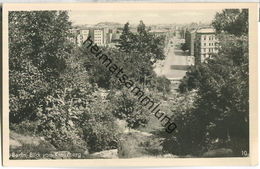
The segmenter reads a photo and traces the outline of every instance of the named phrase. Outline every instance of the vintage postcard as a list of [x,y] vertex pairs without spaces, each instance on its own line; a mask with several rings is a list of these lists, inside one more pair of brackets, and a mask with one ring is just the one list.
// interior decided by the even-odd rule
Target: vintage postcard
[[257,107],[257,35],[258,3],[80,3],[24,4],[3,4],[3,134],[4,166],[183,166],[214,165],[254,165],[258,164]]

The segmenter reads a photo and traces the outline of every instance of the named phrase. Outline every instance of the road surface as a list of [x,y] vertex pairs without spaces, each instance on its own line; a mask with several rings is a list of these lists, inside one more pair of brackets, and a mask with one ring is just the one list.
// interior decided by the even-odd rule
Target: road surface
[[192,64],[191,56],[188,56],[188,54],[183,52],[184,51],[180,50],[178,45],[180,45],[179,40],[177,39],[171,38],[169,42],[166,46],[165,49],[165,53],[166,57],[165,60],[161,61],[156,64],[155,71],[159,76],[164,76],[169,79],[182,79],[185,75],[188,68],[190,64]]

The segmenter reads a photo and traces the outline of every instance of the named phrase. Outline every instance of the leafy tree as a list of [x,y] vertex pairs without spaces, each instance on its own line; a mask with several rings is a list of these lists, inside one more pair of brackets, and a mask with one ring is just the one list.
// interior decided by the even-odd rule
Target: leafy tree
[[[0,35],[0,39],[2,39],[2,32],[3,34],[2,29],[2,19],[0,21],[0,31],[1,31]],[[2,7],[0,9],[0,18],[2,18]],[[2,49],[3,47],[1,43],[0,48],[0,52],[2,55]],[[0,60],[1,64],[0,69],[2,70],[2,56]],[[2,87],[0,90],[0,94],[2,95]],[[2,81],[3,81],[1,77],[0,83],[3,84]],[[1,96],[0,102],[3,103],[2,101],[2,97]],[[0,109],[2,110],[2,105],[1,103]],[[3,78],[2,72],[1,73],[1,74]]]
[[137,28],[137,32],[142,35],[143,34],[147,34],[146,27],[142,20],[141,20]]
[[191,34],[187,29],[185,32],[185,43],[188,49],[189,50],[190,50],[191,44]]
[[102,98],[98,97],[97,96],[97,100],[91,104],[90,105],[83,113],[80,120],[81,127],[84,140],[87,142],[88,146],[89,152],[95,152],[105,150],[113,149],[117,148],[119,133],[118,127],[115,123],[115,118],[113,114],[112,115],[112,110],[113,104],[102,101],[101,102]]
[[[106,89],[110,89],[109,96],[114,96],[107,99],[110,100],[112,105],[116,105],[114,109],[113,108],[113,113],[117,118],[124,119],[128,122],[128,126],[131,128],[137,128],[144,125],[148,122],[148,111],[143,109],[143,107],[135,96],[133,96],[129,89],[124,88],[124,84],[121,83],[116,76],[111,73],[100,61],[91,54],[88,49],[82,48],[80,53],[78,55],[79,60],[81,60],[87,71],[90,76],[89,78],[91,83],[96,84],[100,87],[104,87]],[[113,60],[113,61],[119,68],[123,68],[123,72],[132,80],[144,90],[148,92],[157,91],[163,92],[165,94],[170,91],[169,86],[171,82],[163,77],[157,77],[153,70],[151,63],[146,60],[140,52],[136,51],[127,52],[118,50],[119,49],[102,48],[102,51]],[[127,31],[127,25],[125,29]],[[146,75],[144,79],[144,75]]]
[[179,94],[174,97],[169,103],[170,107],[169,108],[172,113],[172,118],[178,127],[176,129],[173,134],[168,134],[164,132],[160,134],[165,138],[162,143],[163,151],[167,153],[171,153],[181,155],[193,154],[194,155],[199,155],[205,145],[203,141],[204,140],[205,132],[203,132],[203,126],[194,112],[193,113],[194,106],[193,102],[197,99],[197,94],[194,90],[183,94]]
[[37,105],[48,93],[52,87],[52,83],[66,67],[65,58],[69,56],[71,48],[67,41],[68,34],[68,30],[72,24],[68,20],[68,14],[64,11],[14,11],[9,13],[9,52],[10,84],[10,122],[19,122],[26,119],[32,120],[36,117],[35,114]]
[[[236,36],[248,36],[248,10],[246,9],[241,10],[237,9],[226,9],[221,12],[216,14],[215,18],[212,23],[218,34],[219,33],[223,31],[224,31],[229,34],[232,34]],[[183,82],[180,87],[182,91],[187,89],[190,90],[198,87],[197,83],[200,76],[200,72],[199,69],[204,66],[206,65],[204,64],[200,64],[188,71],[185,77],[182,81]],[[219,34],[219,39],[226,40],[224,41],[219,41],[221,42],[220,46],[222,46],[222,51],[226,50],[226,52],[231,52],[227,55],[233,55],[233,58],[229,58],[238,62],[247,62],[244,60],[236,60],[242,57],[236,57],[237,54],[240,55],[242,51],[244,48],[241,47],[238,51],[234,51],[232,45],[236,45],[234,39],[230,38],[223,38],[226,36],[230,37],[229,35],[225,34]],[[228,45],[227,47],[224,45]],[[195,76],[194,78],[192,77]]]
[[153,71],[153,64],[158,60],[162,60],[165,58],[164,51],[165,41],[165,37],[163,36],[157,36],[149,32],[149,28],[146,28],[145,24],[141,20],[140,23],[137,28],[137,33],[133,33],[129,31],[129,23],[126,23],[124,27],[123,32],[120,38],[118,47],[120,51],[126,52],[124,59],[121,58],[121,60],[128,60],[128,62],[123,62],[125,65],[125,63],[129,63],[133,65],[134,65],[135,62],[137,65],[135,68],[130,71],[135,70],[137,76],[134,76],[134,80],[135,79],[144,86],[147,81],[151,81],[149,79],[155,78],[156,77],[154,72]]
[[215,28],[218,33],[219,33],[222,31],[227,32],[236,36],[247,35],[248,33],[248,9],[226,9],[221,12],[217,13],[214,20],[213,20],[212,24]]
[[185,37],[185,32],[184,28],[181,28],[180,33],[181,40],[182,39],[186,38]]
[[55,88],[38,107],[37,118],[39,125],[37,130],[42,135],[56,147],[57,149],[62,150],[82,152],[86,150],[90,152],[101,151],[117,147],[117,130],[114,122],[115,120],[108,105],[102,101],[101,92],[89,82],[89,74],[85,71],[84,64],[79,60],[77,56],[72,55],[71,57],[66,60],[67,69],[61,74]]
[[241,156],[241,150],[248,150],[249,122],[248,123],[249,115],[249,84],[248,80],[249,76],[248,69],[248,41],[246,36],[238,37],[225,34],[220,36],[219,37],[221,49],[220,49],[218,54],[214,55],[212,59],[208,59],[206,63],[199,65],[189,72],[187,74],[180,87],[180,89],[185,90],[198,89],[198,99],[194,101],[195,106],[193,110],[192,110],[196,117],[200,122],[201,131],[208,133],[204,138],[203,143],[208,143],[206,149],[212,147],[214,140],[218,139],[221,146],[232,148],[234,152],[234,155]]
[[140,23],[137,28],[137,34],[135,34],[129,31],[129,23],[126,23],[124,27],[122,35],[120,37],[119,44],[118,46],[120,50],[128,52],[137,52],[143,54],[143,57],[149,62],[155,63],[157,60],[161,60],[165,58],[164,51],[163,53],[165,37],[161,36],[156,36],[150,33],[149,32],[146,28],[145,24],[141,20]]
[[183,50],[183,52],[184,52],[188,50],[189,50],[188,44],[187,43],[183,43],[182,45],[181,43],[181,50]]
[[[70,35],[69,30],[71,24],[68,20],[67,12],[61,11],[27,11],[23,12],[10,12],[9,18],[10,56],[10,126],[20,126],[12,123],[26,124],[29,130],[33,129],[32,134],[43,136],[47,140],[58,150],[63,150],[75,152],[82,152],[87,149],[91,152],[105,150],[117,147],[117,129],[114,123],[115,119],[109,104],[102,101],[102,91],[96,87],[95,82],[100,83],[104,82],[101,77],[95,78],[95,75],[99,73],[101,65],[92,71],[88,59],[91,60],[90,54],[84,54],[76,48],[73,49],[71,45],[67,40]],[[116,52],[114,55],[121,57]],[[112,78],[105,75],[105,78]],[[108,72],[104,69],[103,72]]]
[[187,70],[186,74],[181,81],[180,86],[179,84],[179,89],[181,93],[182,93],[193,90],[193,89],[197,89],[199,86],[200,81],[201,77],[201,69],[204,63],[200,63],[202,64],[195,65],[190,67],[188,71]]
[[[153,71],[153,67],[150,62],[147,62],[146,58],[144,58],[142,54],[138,52],[130,52],[128,53],[111,48],[102,48],[103,52],[112,59],[115,64],[120,68],[122,68],[124,73],[131,79],[135,81],[145,88],[149,88],[151,87],[155,88],[158,86],[155,86],[157,83],[155,79],[157,78],[155,72]],[[118,78],[114,75],[96,58],[89,52],[89,49],[80,49],[85,52],[79,52],[77,55],[86,68],[86,69],[90,76],[90,81],[92,84],[96,84],[100,87],[107,89],[121,89],[123,86],[118,82]]]
[[190,50],[191,44],[190,45],[191,39],[191,35],[189,31],[187,30],[186,29],[184,36],[185,34],[185,43],[181,44],[181,50],[183,50],[183,52],[188,51],[186,50]]
[[124,26],[122,33],[118,42],[119,42],[119,45],[116,46],[123,51],[128,52],[130,52],[132,43],[133,43],[134,35],[131,31],[130,33],[129,25],[128,21]]
[[114,106],[113,113],[115,116],[116,117],[120,119],[126,120],[128,127],[131,128],[135,129],[141,126],[145,126],[148,122],[149,118],[149,111],[145,109],[143,105],[139,102],[138,98],[131,93],[128,89],[124,89],[115,93],[113,92],[109,94],[111,95],[110,98],[111,102]]
[[155,79],[152,81],[155,81],[154,84],[152,84],[158,91],[164,93],[162,94],[166,94],[170,92],[171,90],[170,86],[171,84],[170,79],[169,81],[166,77],[162,76],[158,76],[160,77],[156,77],[152,78]]
[[[242,150],[248,150],[249,130],[248,131],[249,123],[249,81],[248,58],[248,41],[247,37],[237,37],[224,35],[220,39],[223,44],[222,50],[219,51],[219,53],[214,60],[209,60],[207,69],[204,74],[199,89],[199,94],[202,98],[197,101],[199,113],[205,115],[206,117],[208,112],[212,112],[209,121],[211,121],[213,126],[210,128],[209,137],[224,139],[226,142],[233,150],[236,155],[241,155]],[[236,143],[238,141],[242,141],[237,146]]]
[[[204,151],[220,147],[232,148],[234,156],[241,156],[241,151],[244,150],[249,151],[249,145],[249,82],[248,47],[248,36],[245,27],[248,21],[246,20],[243,21],[243,28],[235,29],[236,31],[230,29],[234,23],[238,23],[237,19],[242,22],[242,18],[246,18],[247,10],[225,10],[222,14],[217,14],[213,23],[218,23],[215,21],[226,23],[218,27],[220,25],[215,25],[216,30],[223,30],[227,33],[218,34],[219,44],[218,53],[214,55],[204,63],[199,64],[190,69],[187,73],[180,86],[181,91],[188,93],[192,90],[196,89],[197,96],[193,103],[193,106],[191,110],[183,111],[193,119],[192,123],[199,132],[196,138],[187,138],[183,137],[180,130],[176,137],[177,138],[169,138],[167,142],[180,139],[182,143],[177,141],[178,145],[187,146],[192,143],[196,143],[198,148]],[[189,119],[188,121],[178,126],[179,130],[183,125],[183,132],[185,128],[190,125]],[[174,121],[178,121],[178,116],[176,116]],[[219,20],[220,16],[225,18]],[[200,133],[204,133],[204,135],[199,134]],[[171,149],[173,153],[175,150]]]
[[84,152],[88,148],[87,143],[83,138],[81,122],[83,112],[87,109],[89,109],[89,103],[95,102],[95,97],[92,97],[93,93],[96,89],[88,83],[88,77],[80,63],[76,61],[73,57],[69,57],[71,58],[66,59],[66,68],[60,75],[57,81],[52,83],[53,90],[51,90],[47,96],[42,101],[38,103],[37,108],[37,117],[36,119],[38,123],[37,130],[38,134],[44,136],[46,140],[47,140],[59,150],[63,150],[80,152]]
[[[170,90],[169,88],[170,82],[164,78],[157,77],[153,69],[153,65],[157,59],[162,59],[165,57],[163,53],[164,43],[164,37],[158,37],[150,33],[143,22],[140,22],[137,33],[130,32],[129,27],[129,23],[126,23],[119,41],[118,49],[102,48],[102,51],[110,57],[116,65],[123,69],[125,74],[127,74],[128,78],[136,82],[136,84],[147,90],[147,91],[154,90],[166,93]],[[147,124],[147,111],[144,110],[138,101],[137,98],[131,95],[118,80],[115,76],[110,73],[104,65],[91,55],[87,49],[82,48],[83,51],[79,56],[84,64],[90,76],[90,82],[98,84],[99,87],[112,90],[110,92],[121,93],[110,99],[113,105],[117,105],[113,112],[114,115],[118,118],[125,119],[128,123],[128,127],[135,128]]]

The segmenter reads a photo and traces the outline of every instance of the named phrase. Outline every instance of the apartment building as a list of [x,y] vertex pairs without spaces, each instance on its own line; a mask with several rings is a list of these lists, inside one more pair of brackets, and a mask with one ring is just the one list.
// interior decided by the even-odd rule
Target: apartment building
[[167,35],[169,31],[164,29],[154,29],[150,31],[148,31],[152,34],[153,34],[158,37],[161,36],[165,35],[166,36]]
[[70,31],[73,36],[72,36],[68,39],[76,45],[81,46],[86,39],[87,39],[90,35],[93,40],[94,44],[95,43],[99,46],[104,46],[106,45],[111,46],[115,46],[117,42],[117,41],[122,33],[122,31],[117,29],[117,28],[110,29],[108,28],[89,28],[87,29],[71,29]]
[[96,45],[102,45],[100,46],[104,45],[104,33],[102,29],[94,29],[93,36],[94,43],[98,44]]
[[194,30],[190,32],[190,45],[189,54],[192,56],[194,56],[195,40],[196,36],[196,30]]
[[86,40],[89,35],[89,29],[70,29],[69,32],[70,30],[71,35],[69,39],[70,41],[76,45],[81,46],[84,41]]
[[69,30],[70,34],[70,35],[68,39],[74,44],[76,45],[77,44],[77,40],[78,30],[76,29],[71,29]]
[[82,40],[83,42],[88,38],[90,30],[89,32],[89,29],[82,29],[81,28],[80,33],[82,37]]
[[218,51],[217,48],[218,41],[215,35],[215,30],[211,28],[203,28],[196,31],[196,33],[194,43],[194,48],[195,64],[200,62],[204,62],[206,58],[210,58],[212,55],[212,54],[217,52]]
[[104,39],[104,43],[105,45],[109,43],[110,41],[109,33],[110,29],[108,28],[103,28]]

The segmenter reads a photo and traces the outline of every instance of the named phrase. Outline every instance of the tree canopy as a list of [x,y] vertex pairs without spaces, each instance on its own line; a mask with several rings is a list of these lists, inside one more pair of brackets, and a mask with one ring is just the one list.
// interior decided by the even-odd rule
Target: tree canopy
[[68,30],[71,26],[71,24],[68,20],[67,12],[61,11],[41,11],[37,12],[9,12],[9,49],[10,87],[10,102],[11,108],[10,117],[10,121],[17,122],[28,117],[35,118],[35,111],[37,104],[49,91],[52,88],[53,82],[66,67],[66,63],[65,59],[69,56],[71,48],[67,41],[69,34]]
[[[212,24],[217,31],[217,36],[219,43],[218,53],[215,54],[205,62],[197,64],[188,71],[182,81],[179,87],[180,91],[185,95],[191,92],[196,91],[197,96],[195,98],[191,109],[186,110],[183,112],[193,118],[193,128],[200,131],[200,140],[193,140],[202,149],[208,150],[217,147],[226,147],[231,148],[236,156],[241,156],[241,151],[243,150],[248,152],[249,127],[249,67],[248,62],[249,58],[248,47],[248,10],[227,9],[217,14]],[[185,117],[180,123],[185,123],[183,131],[189,128],[189,123]],[[179,139],[188,139],[180,133],[179,133]],[[178,121],[178,116],[176,116],[176,121]],[[191,140],[190,145],[192,142],[192,138],[188,138]],[[174,138],[169,139],[174,141]]]
[[137,28],[137,33],[134,33],[130,31],[128,21],[125,25],[123,29],[122,35],[120,37],[118,46],[120,50],[128,53],[131,52],[136,52],[141,53],[146,61],[154,63],[158,60],[163,60],[165,57],[164,53],[165,37],[163,36],[156,36],[153,34],[149,32],[149,28],[148,30],[142,20],[140,23]]
[[226,9],[221,12],[218,12],[215,17],[214,22],[213,20],[212,24],[218,33],[223,32],[221,31],[227,32],[236,36],[247,35],[248,33],[248,9]]

